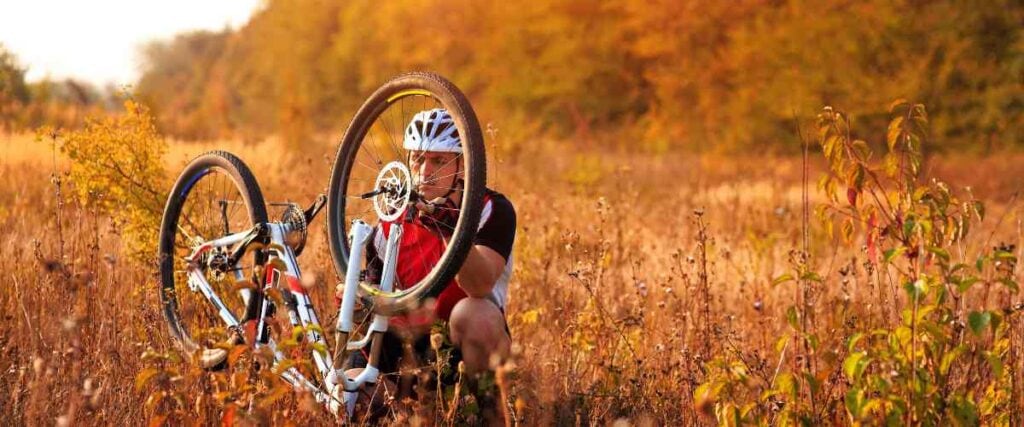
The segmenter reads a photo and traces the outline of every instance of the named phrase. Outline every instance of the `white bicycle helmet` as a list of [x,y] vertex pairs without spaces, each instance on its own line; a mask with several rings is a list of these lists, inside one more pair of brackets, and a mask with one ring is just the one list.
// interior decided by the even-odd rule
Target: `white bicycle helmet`
[[462,153],[462,144],[454,120],[445,109],[438,108],[419,112],[412,119],[406,128],[402,146],[408,150],[435,152]]

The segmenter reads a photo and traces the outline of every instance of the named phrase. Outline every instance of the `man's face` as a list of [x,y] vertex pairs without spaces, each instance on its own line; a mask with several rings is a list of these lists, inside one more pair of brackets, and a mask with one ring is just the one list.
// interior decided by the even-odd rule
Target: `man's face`
[[456,153],[410,151],[410,166],[414,181],[417,186],[417,191],[429,201],[445,195],[461,175],[461,169],[459,165],[462,157]]

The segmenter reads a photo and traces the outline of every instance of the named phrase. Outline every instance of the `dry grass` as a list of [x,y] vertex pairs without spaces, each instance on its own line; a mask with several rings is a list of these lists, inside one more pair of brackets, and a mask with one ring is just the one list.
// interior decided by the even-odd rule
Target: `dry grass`
[[[520,146],[519,152],[490,146],[491,186],[508,195],[518,208],[520,226],[515,252],[516,265],[508,314],[516,350],[508,390],[517,421],[530,425],[606,422],[621,418],[672,425],[714,422],[700,414],[707,402],[693,402],[694,389],[705,380],[705,361],[724,353],[734,353],[762,366],[798,363],[791,357],[779,357],[774,344],[787,333],[783,310],[793,302],[793,288],[770,285],[773,278],[789,269],[791,251],[800,247],[801,223],[800,159],[786,158],[736,158],[608,153],[581,147],[569,149],[549,141]],[[24,135],[2,135],[0,143],[0,310],[0,413],[12,424],[103,424],[136,425],[153,415],[146,393],[135,389],[135,376],[145,368],[140,356],[147,349],[172,350],[158,306],[155,263],[134,263],[121,256],[118,230],[70,198],[72,182],[58,179],[65,167],[48,146]],[[844,248],[818,228],[811,228],[811,254],[824,281],[810,306],[826,348],[842,347],[848,322],[881,326],[897,321],[893,293],[867,282],[842,280],[839,269],[865,256],[857,249]],[[269,201],[309,201],[326,186],[334,146],[325,142],[299,154],[285,152],[275,141],[251,144],[220,140],[208,143],[172,143],[166,167],[173,174],[192,156],[216,147],[238,153],[255,172]],[[925,168],[953,184],[973,186],[975,195],[988,202],[989,215],[967,245],[981,248],[1002,242],[1024,247],[1020,228],[1024,215],[1019,202],[1021,154],[1006,154],[985,158],[936,157]],[[335,281],[320,219],[301,260],[305,273],[317,279],[315,293],[323,319],[332,307],[328,293]],[[184,404],[201,424],[218,422],[223,408],[212,396],[216,383],[182,364],[183,380],[169,385],[190,398]],[[326,419],[293,399],[280,405],[269,420],[276,424],[292,418],[309,421]],[[1020,299],[998,289],[969,295],[974,306],[1000,307]],[[698,242],[701,223],[706,225],[706,240]],[[812,179],[824,168],[813,164]],[[822,200],[814,190],[811,205]]]

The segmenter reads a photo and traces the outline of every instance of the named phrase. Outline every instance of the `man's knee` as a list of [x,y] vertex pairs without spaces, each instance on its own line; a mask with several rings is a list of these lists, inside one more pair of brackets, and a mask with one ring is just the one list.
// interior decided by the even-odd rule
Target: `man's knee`
[[467,297],[458,302],[453,309],[449,320],[450,334],[453,343],[460,346],[464,343],[488,347],[496,347],[507,339],[504,315],[494,302],[487,299]]

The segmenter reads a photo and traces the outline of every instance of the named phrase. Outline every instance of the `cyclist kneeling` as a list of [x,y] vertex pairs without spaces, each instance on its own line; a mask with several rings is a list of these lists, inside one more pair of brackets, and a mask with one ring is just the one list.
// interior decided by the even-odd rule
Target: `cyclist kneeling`
[[[465,260],[454,280],[447,284],[431,308],[405,316],[391,319],[389,331],[384,334],[379,369],[384,374],[395,373],[405,362],[425,367],[435,352],[430,343],[430,326],[439,320],[446,329],[451,343],[449,366],[441,380],[447,384],[456,381],[458,362],[462,360],[467,375],[491,370],[508,355],[511,341],[504,313],[512,267],[511,253],[515,236],[516,216],[512,203],[500,193],[487,188],[477,234]],[[414,284],[423,279],[439,259],[454,229],[462,198],[462,147],[455,122],[445,109],[433,109],[417,113],[408,125],[403,137],[403,148],[407,150],[412,177],[422,201],[416,203],[417,209],[410,209],[403,220],[395,287]],[[392,223],[382,222],[376,228],[367,252],[367,282],[379,283],[383,264],[381,260]],[[356,352],[350,360],[350,369],[366,366],[366,355]],[[403,349],[403,342],[412,345],[411,355]]]

